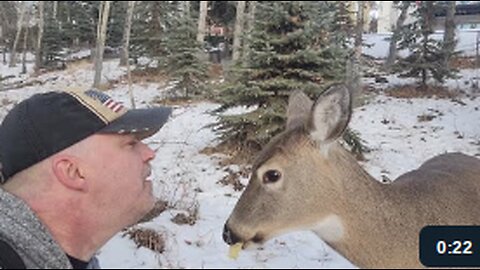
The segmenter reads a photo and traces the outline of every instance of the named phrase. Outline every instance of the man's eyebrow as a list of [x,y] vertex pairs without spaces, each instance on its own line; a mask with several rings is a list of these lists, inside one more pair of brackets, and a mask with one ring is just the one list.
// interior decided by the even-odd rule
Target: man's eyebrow
[[132,134],[125,134],[121,136],[120,142],[127,143],[133,140],[137,139],[136,136],[135,136]]

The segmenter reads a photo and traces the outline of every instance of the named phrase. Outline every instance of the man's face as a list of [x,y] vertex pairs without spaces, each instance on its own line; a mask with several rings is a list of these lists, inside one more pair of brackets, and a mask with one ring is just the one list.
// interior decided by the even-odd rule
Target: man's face
[[85,166],[85,176],[89,183],[89,192],[99,215],[104,215],[113,222],[126,226],[136,222],[148,212],[153,206],[155,201],[152,191],[152,183],[146,180],[152,171],[149,163],[155,156],[155,152],[132,135],[97,134],[88,138],[90,152],[86,153],[87,158],[83,161],[88,166]]

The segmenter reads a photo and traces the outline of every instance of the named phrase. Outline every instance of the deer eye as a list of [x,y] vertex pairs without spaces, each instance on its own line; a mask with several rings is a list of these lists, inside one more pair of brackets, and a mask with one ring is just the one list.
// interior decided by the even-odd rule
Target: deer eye
[[278,181],[281,177],[281,173],[277,170],[269,170],[263,174],[263,183],[267,183],[266,184],[270,183],[274,183]]

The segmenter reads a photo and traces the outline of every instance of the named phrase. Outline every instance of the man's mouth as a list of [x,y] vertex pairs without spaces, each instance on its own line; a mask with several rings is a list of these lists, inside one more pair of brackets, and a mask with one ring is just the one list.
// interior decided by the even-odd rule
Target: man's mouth
[[144,176],[144,181],[148,182],[152,182],[154,178],[153,172],[150,167],[149,167],[145,177]]

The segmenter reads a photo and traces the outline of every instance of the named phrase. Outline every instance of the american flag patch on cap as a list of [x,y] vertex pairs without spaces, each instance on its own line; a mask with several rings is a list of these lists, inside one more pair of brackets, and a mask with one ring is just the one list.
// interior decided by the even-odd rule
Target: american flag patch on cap
[[101,92],[92,90],[88,90],[84,93],[88,96],[99,101],[105,106],[116,113],[120,111],[123,107],[122,103],[114,101],[112,98],[105,94]]

